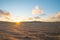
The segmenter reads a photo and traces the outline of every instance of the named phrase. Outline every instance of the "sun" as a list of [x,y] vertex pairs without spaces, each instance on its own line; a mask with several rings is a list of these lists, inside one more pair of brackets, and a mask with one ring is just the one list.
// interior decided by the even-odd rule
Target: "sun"
[[16,24],[20,24],[20,22],[16,22]]
[[14,21],[18,26],[20,24],[20,20],[16,20]]

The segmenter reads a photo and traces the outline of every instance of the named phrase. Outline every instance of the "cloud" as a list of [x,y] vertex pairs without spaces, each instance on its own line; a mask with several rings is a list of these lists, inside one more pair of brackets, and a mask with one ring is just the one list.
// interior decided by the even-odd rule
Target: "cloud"
[[59,13],[55,13],[57,14],[50,18],[53,19],[55,20],[53,21],[60,21],[60,12],[57,12]]
[[40,21],[51,22],[60,22],[60,12],[59,12],[57,13],[56,14],[52,16],[48,16]]
[[11,14],[7,12],[8,13],[2,14],[5,16],[11,16]]
[[4,17],[5,19],[10,20],[11,14],[8,12],[1,10],[0,11],[0,17]]
[[0,10],[0,16],[10,16],[12,15],[8,12]]
[[33,17],[36,19],[40,19],[40,17],[38,15],[37,17]]
[[1,17],[4,13],[1,9],[0,11],[0,15]]
[[60,19],[60,12],[59,12],[54,16],[59,19]]
[[36,9],[32,10],[32,14],[43,14],[44,13],[43,10],[40,9],[39,6],[35,6],[35,8]]
[[33,20],[33,18],[28,18],[28,20]]

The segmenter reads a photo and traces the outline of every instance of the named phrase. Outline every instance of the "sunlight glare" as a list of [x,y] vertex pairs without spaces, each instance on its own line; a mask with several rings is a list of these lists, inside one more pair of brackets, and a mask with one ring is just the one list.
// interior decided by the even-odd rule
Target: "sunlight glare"
[[16,24],[20,24],[20,20],[16,20]]

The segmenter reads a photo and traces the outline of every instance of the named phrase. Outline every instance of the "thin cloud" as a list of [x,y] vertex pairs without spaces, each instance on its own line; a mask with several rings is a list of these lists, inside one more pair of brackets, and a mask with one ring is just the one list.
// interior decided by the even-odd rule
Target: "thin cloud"
[[36,19],[40,19],[40,17],[38,15],[37,17],[33,17]]
[[42,21],[49,22],[60,22],[60,12],[57,12],[59,13],[55,13],[57,14],[52,16],[53,17],[49,16],[47,17],[42,20]]
[[60,21],[60,12],[59,12],[54,16],[50,18],[53,19],[55,20],[53,21]]
[[43,14],[44,13],[43,10],[40,9],[39,6],[35,6],[35,8],[36,9],[32,10],[32,14]]
[[55,17],[59,19],[60,19],[60,12],[58,12]]
[[28,20],[33,20],[33,18],[28,18]]

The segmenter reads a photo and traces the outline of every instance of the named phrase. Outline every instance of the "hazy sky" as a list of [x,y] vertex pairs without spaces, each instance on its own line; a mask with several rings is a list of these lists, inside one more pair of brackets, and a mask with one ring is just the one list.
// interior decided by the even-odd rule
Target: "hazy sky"
[[39,16],[44,17],[48,15],[53,15],[60,11],[60,0],[0,0],[0,9],[3,10],[10,12],[16,17],[16,16],[27,17],[33,17],[37,15],[36,13],[36,15],[32,14],[32,10],[34,10],[36,6],[37,5],[40,9],[44,11],[45,15],[40,16],[42,15]]

